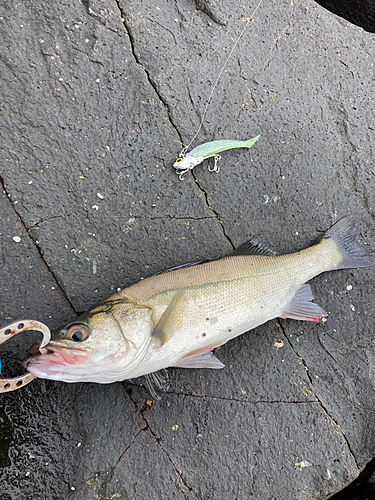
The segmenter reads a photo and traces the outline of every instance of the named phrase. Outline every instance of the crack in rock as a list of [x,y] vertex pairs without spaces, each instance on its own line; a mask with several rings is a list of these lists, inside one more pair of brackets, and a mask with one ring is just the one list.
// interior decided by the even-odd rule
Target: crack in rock
[[[125,216],[119,215],[121,216],[107,216],[108,219],[117,221],[120,220],[138,219],[143,220],[143,219],[152,220],[159,220],[186,221],[184,220],[190,221],[211,220],[215,220],[218,218],[215,216],[189,217],[190,216],[182,217],[176,217],[168,215],[158,216],[147,216],[139,215]],[[37,228],[43,224],[48,222],[53,219],[69,217],[74,217],[70,215],[57,215],[48,218],[44,220],[37,222],[28,228],[25,228],[29,231]],[[89,220],[89,214],[87,210],[87,217]]]
[[142,411],[140,411],[135,400],[132,398],[131,394],[128,394],[130,399],[133,403],[137,411],[141,416],[146,426],[144,430],[149,432],[161,450],[165,455],[175,471],[178,478],[182,485],[176,484],[177,487],[181,493],[185,494],[187,491],[194,494],[194,495],[198,500],[198,496],[192,488],[187,485],[183,477],[183,473],[177,466],[172,459],[168,453],[161,444],[161,438],[158,438],[157,436],[150,426]]
[[152,19],[148,17],[144,18],[147,19],[149,22],[158,26],[170,34],[173,38],[176,45],[177,45],[177,41],[174,33],[170,30],[164,26],[160,23],[155,20]]
[[330,420],[337,433],[341,435],[344,440],[353,459],[355,463],[359,473],[361,472],[361,468],[360,468],[354,453],[348,440],[345,434],[345,432],[335,419],[329,412],[315,391],[313,381],[308,369],[308,367],[304,359],[300,356],[287,335],[281,321],[278,318],[278,322],[285,337],[288,343],[292,349],[295,354],[304,366],[307,378],[310,384],[312,393],[314,394],[320,406],[323,410]]
[[31,240],[36,248],[40,257],[46,268],[51,275],[57,286],[59,291],[64,297],[72,310],[76,315],[78,314],[73,305],[66,292],[62,286],[59,282],[56,275],[48,264],[44,257],[42,249],[35,238],[30,234],[28,230],[26,225],[21,216],[16,209],[15,205],[12,201],[11,197],[6,188],[4,179],[0,175],[0,184],[9,201],[16,216],[24,230],[28,235]]
[[225,22],[219,19],[216,14],[215,14],[207,3],[201,0],[194,0],[196,8],[196,10],[200,11],[207,15],[213,22],[221,26],[225,26]]
[[274,59],[276,50],[277,50],[278,44],[282,37],[287,35],[288,30],[291,28],[291,21],[290,21],[280,30],[276,30],[275,29],[273,42],[271,47],[269,56],[268,57],[262,66],[259,72],[255,75],[257,76],[260,72],[260,71],[265,70],[267,69],[271,61]]
[[169,391],[165,394],[171,394],[177,396],[192,397],[190,398],[204,399],[216,401],[221,401],[236,402],[248,404],[255,404],[253,405],[262,404],[300,404],[298,405],[307,404],[320,404],[318,400],[294,401],[272,400],[273,401],[263,400],[259,400],[253,401],[245,399],[235,398],[230,398],[218,396],[206,395],[200,395],[191,393],[177,392]]
[[6,58],[4,56],[0,55],[0,60],[9,70],[16,79],[23,84],[25,84],[25,82],[21,75],[18,73],[17,68],[14,64],[13,64]]
[[375,220],[375,215],[371,207],[363,187],[359,183],[359,168],[354,158],[360,152],[352,141],[349,131],[349,119],[348,114],[343,104],[337,102],[326,96],[324,102],[331,116],[331,118],[337,131],[337,137],[341,147],[340,156],[341,154],[341,163],[343,170],[354,193],[365,211]]
[[215,217],[219,222],[224,236],[228,241],[232,247],[234,249],[235,249],[235,245],[234,244],[229,236],[226,231],[223,223],[218,212],[213,208],[209,201],[207,192],[200,184],[194,172],[192,171],[191,171],[194,181],[201,193],[203,193],[206,204],[209,210],[210,210],[214,213]]
[[[184,144],[183,141],[182,136],[177,126],[174,122],[172,117],[170,108],[167,102],[163,97],[158,88],[156,83],[143,64],[136,52],[136,43],[127,19],[127,15],[120,5],[119,0],[116,0],[117,5],[119,10],[124,28],[129,38],[129,41],[132,54],[137,65],[142,68],[149,83],[154,90],[160,101],[166,109],[169,121],[176,132],[182,145]],[[209,209],[213,212],[214,216],[220,223],[224,235],[234,250],[235,247],[229,236],[226,232],[222,221],[221,220],[219,215],[211,205],[209,204],[207,192],[201,187],[194,173],[192,172],[195,183],[200,191],[204,194],[205,201]],[[203,11],[208,15],[208,12]]]
[[40,221],[27,228],[28,233],[32,229],[36,228],[42,224],[43,224],[50,221],[50,220],[60,218],[71,217],[68,215],[55,215],[57,216],[52,216],[46,219]]
[[197,221],[202,220],[215,220],[218,218],[214,216],[208,217],[210,216],[196,217],[175,217],[167,215],[164,216],[157,216],[153,217],[141,216],[134,216],[134,218],[144,219],[151,220],[171,220],[175,221],[182,220],[193,220]]
[[163,97],[160,92],[156,83],[149,72],[142,63],[139,57],[136,52],[136,43],[130,27],[128,22],[127,15],[120,5],[118,0],[116,0],[123,24],[126,32],[129,38],[130,45],[132,54],[137,65],[142,68],[149,83],[155,92],[161,102],[165,108],[167,112],[168,118],[172,126],[175,130],[181,143],[182,145],[183,143],[182,137],[178,129],[173,120],[170,108],[167,102]]
[[106,475],[104,480],[100,486],[99,494],[98,498],[106,498],[106,489],[108,485],[112,480],[115,472],[118,466],[123,458],[135,442],[139,435],[143,432],[147,430],[147,422],[145,427],[139,430],[131,440],[131,441],[125,449],[120,455],[111,469]]
[[[121,36],[118,29],[110,27],[110,21],[114,20],[111,14],[115,13],[107,6],[105,1],[102,6],[101,4],[101,9],[97,10],[97,6],[95,1],[91,0],[80,0],[86,9],[88,15],[94,19],[107,29],[112,32],[119,36]],[[99,62],[97,61],[91,61],[94,62]]]

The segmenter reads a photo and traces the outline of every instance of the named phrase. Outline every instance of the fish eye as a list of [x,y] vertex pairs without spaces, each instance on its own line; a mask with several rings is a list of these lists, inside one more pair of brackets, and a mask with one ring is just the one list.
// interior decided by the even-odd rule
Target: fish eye
[[176,163],[181,163],[185,160],[181,157],[177,159],[176,158]]
[[89,329],[86,325],[80,324],[74,324],[68,329],[66,334],[68,338],[69,338],[75,342],[81,342],[85,340],[86,340],[90,333]]

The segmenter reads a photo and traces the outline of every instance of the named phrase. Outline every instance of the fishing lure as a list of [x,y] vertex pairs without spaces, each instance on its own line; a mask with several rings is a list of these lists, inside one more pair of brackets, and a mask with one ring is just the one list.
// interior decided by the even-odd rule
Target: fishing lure
[[180,180],[183,180],[183,175],[207,158],[214,157],[215,160],[214,167],[208,169],[211,171],[219,172],[218,161],[222,158],[218,153],[231,149],[238,148],[251,148],[259,138],[261,136],[259,135],[247,141],[229,140],[221,140],[209,142],[196,147],[190,152],[179,157],[173,165],[179,175]]

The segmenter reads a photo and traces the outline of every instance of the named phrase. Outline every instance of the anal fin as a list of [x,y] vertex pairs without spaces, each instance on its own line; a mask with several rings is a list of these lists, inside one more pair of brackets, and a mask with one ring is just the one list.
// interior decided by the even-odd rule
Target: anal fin
[[186,356],[182,358],[173,366],[183,368],[203,368],[220,369],[224,368],[225,365],[218,360],[214,354],[210,351],[204,353],[193,356]]
[[318,322],[324,316],[328,316],[327,312],[323,310],[320,306],[312,302],[314,298],[312,294],[310,286],[308,284],[304,284],[295,294],[286,309],[280,317],[293,319]]

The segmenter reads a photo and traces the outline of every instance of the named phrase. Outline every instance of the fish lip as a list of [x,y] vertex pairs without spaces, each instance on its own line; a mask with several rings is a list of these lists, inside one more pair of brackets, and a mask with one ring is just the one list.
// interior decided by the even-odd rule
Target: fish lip
[[24,362],[24,368],[28,369],[30,365],[49,366],[64,366],[69,365],[76,366],[85,362],[89,354],[87,350],[85,350],[73,347],[65,347],[51,343],[48,343],[43,349],[43,354],[37,354],[38,350],[38,346],[32,346],[29,352],[33,355]]

